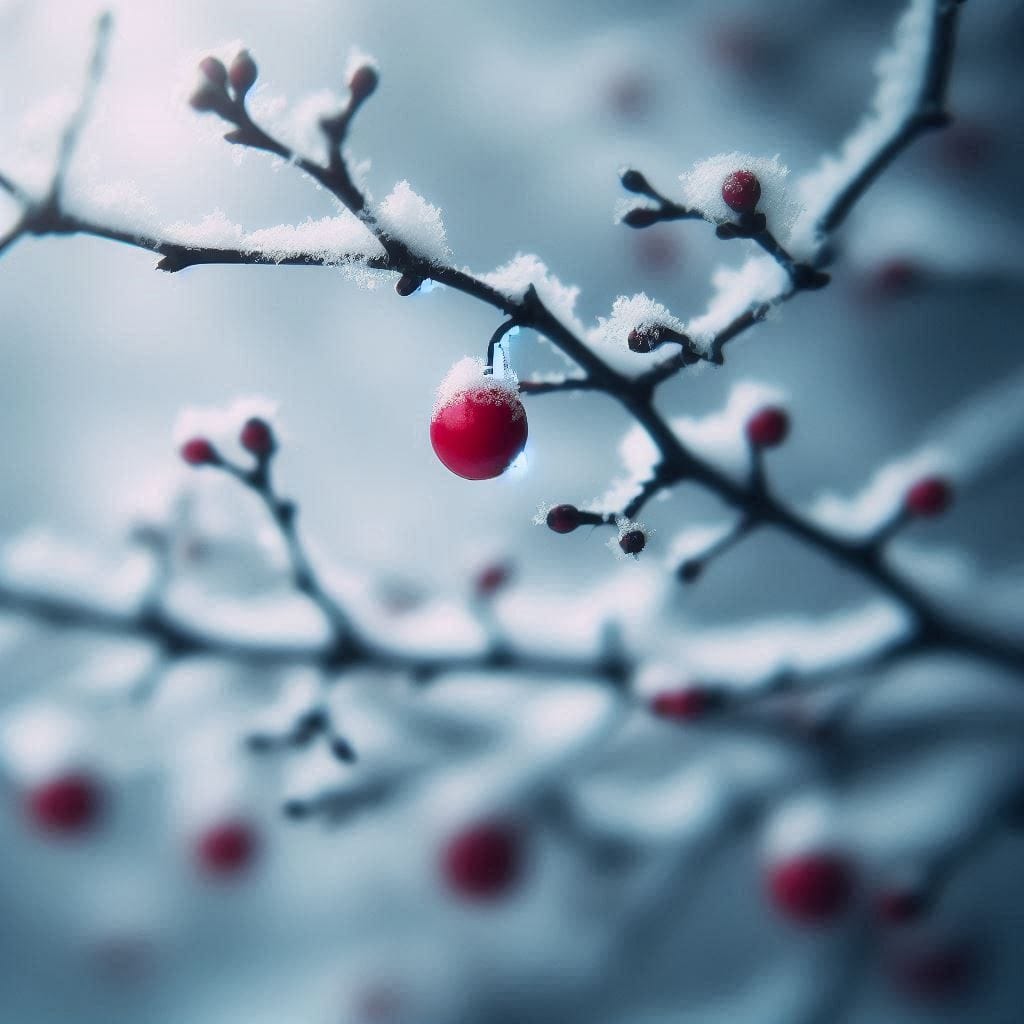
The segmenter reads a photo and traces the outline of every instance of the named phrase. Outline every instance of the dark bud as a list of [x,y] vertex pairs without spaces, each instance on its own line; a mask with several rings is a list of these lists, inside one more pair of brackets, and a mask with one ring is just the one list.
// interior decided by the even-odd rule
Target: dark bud
[[379,75],[375,68],[369,65],[363,65],[354,71],[349,80],[349,87],[352,98],[353,104],[357,105],[363,103],[377,88],[379,81]]
[[248,51],[243,49],[236,56],[232,62],[228,71],[228,79],[232,88],[240,99],[252,88],[256,81],[259,69]]
[[283,814],[290,819],[297,820],[308,817],[311,812],[311,807],[306,801],[295,799],[285,801],[282,807]]
[[659,209],[650,207],[638,207],[628,211],[622,218],[622,222],[628,226],[634,228],[646,228],[658,222],[661,218]]
[[634,529],[627,532],[619,539],[619,547],[626,554],[635,556],[644,550],[646,543],[646,536],[643,531]]
[[409,296],[416,292],[423,283],[423,279],[409,274],[402,274],[396,283],[395,288],[397,294],[403,297]]
[[332,740],[330,745],[332,754],[337,759],[346,763],[354,763],[356,760],[356,754],[354,749],[347,739],[341,736],[335,736]]
[[641,325],[630,330],[627,339],[628,346],[631,351],[638,353],[648,353],[654,351],[664,340],[662,329],[654,325]]
[[571,532],[581,525],[582,521],[580,512],[575,506],[568,504],[562,504],[553,507],[547,514],[546,521],[547,526],[553,531],[560,534],[566,534]]
[[828,284],[830,280],[830,275],[819,271],[806,264],[796,264],[792,273],[793,284],[797,288],[807,290],[817,290]]
[[192,466],[213,465],[219,464],[221,457],[208,439],[200,437],[195,437],[186,441],[180,448],[180,455],[185,462]]
[[228,72],[222,61],[215,57],[207,56],[201,60],[198,66],[201,75],[204,80],[221,91],[223,91],[228,80]]
[[694,583],[701,575],[704,568],[704,563],[698,559],[690,559],[682,563],[679,567],[677,571],[678,578],[685,583]]
[[653,191],[647,179],[642,173],[635,169],[628,169],[621,172],[620,177],[620,181],[624,189],[632,193],[647,194],[651,194]]
[[729,240],[735,238],[738,233],[736,226],[731,223],[726,222],[718,225],[715,231],[717,238],[724,240]]

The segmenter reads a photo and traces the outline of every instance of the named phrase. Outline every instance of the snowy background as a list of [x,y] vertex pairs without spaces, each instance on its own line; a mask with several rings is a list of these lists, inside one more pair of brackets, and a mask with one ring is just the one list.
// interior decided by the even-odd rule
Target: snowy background
[[[254,715],[315,685],[306,671],[260,672],[191,661],[176,665],[143,710],[122,694],[147,669],[147,650],[2,622],[2,827],[0,831],[0,1018],[5,1022],[445,1022],[467,1020],[747,1021],[798,1020],[807,995],[850,957],[845,932],[795,934],[763,902],[759,862],[776,835],[829,826],[876,859],[941,843],[957,826],[944,812],[976,801],[994,772],[1021,768],[1012,749],[964,745],[872,777],[839,811],[814,788],[799,790],[762,834],[678,861],[735,778],[795,770],[750,740],[706,744],[643,722],[587,785],[591,815],[647,851],[633,875],[582,862],[577,848],[543,835],[524,892],[484,912],[455,905],[436,880],[436,848],[455,820],[531,785],[530,776],[590,739],[607,707],[594,687],[462,678],[439,685],[428,702],[500,725],[501,742],[477,764],[416,747],[402,730],[404,691],[368,678],[343,688],[345,722],[371,764],[412,763],[422,783],[336,829],[281,820],[281,800],[319,785],[335,767],[310,758],[258,761],[237,748]],[[20,242],[0,262],[3,369],[0,379],[4,538],[38,531],[4,558],[56,563],[63,575],[94,569],[37,532],[44,527],[120,567],[113,589],[134,571],[119,545],[140,516],[152,516],[184,478],[171,432],[181,410],[260,393],[280,403],[282,486],[301,502],[303,525],[325,559],[403,599],[462,600],[474,569],[497,556],[513,561],[518,581],[501,613],[517,628],[587,640],[610,610],[624,613],[630,637],[664,651],[691,650],[685,637],[769,616],[842,614],[865,591],[786,539],[767,534],[739,547],[685,592],[664,571],[677,526],[714,520],[716,503],[689,486],[644,511],[656,533],[638,565],[614,560],[596,532],[560,537],[531,524],[540,502],[588,502],[621,473],[617,447],[630,423],[600,395],[531,399],[526,468],[476,485],[445,472],[430,450],[427,428],[436,386],[459,357],[481,354],[498,320],[493,310],[441,288],[400,300],[386,278],[370,289],[332,268],[212,267],[160,275],[150,254],[88,238]],[[285,4],[143,0],[116,9],[109,68],[68,180],[67,206],[105,220],[158,227],[200,221],[217,211],[249,230],[333,214],[330,199],[293,171],[224,145],[214,119],[197,117],[184,103],[197,57],[241,37],[261,64],[261,102],[340,88],[353,45],[381,61],[381,87],[357,120],[349,143],[377,200],[403,179],[442,211],[455,263],[483,273],[530,252],[580,290],[576,313],[590,325],[621,295],[644,291],[684,317],[704,309],[712,268],[743,259],[699,222],[631,231],[615,222],[619,167],[638,166],[666,191],[695,161],[722,151],[773,154],[802,172],[855,125],[872,91],[872,67],[901,5],[810,0],[649,3],[296,2]],[[757,380],[789,396],[794,436],[771,461],[777,490],[796,502],[859,489],[881,466],[934,436],[983,449],[951,514],[912,539],[955,554],[944,561],[976,611],[1020,617],[1023,552],[1017,418],[1024,382],[1017,332],[1021,274],[1019,181],[1024,13],[1012,0],[970,0],[951,92],[957,125],[914,146],[867,196],[845,229],[832,287],[797,299],[728,349],[726,367],[688,370],[664,390],[661,407],[688,416],[721,409],[738,381]],[[62,113],[80,88],[96,7],[85,0],[0,3],[0,168],[30,185],[45,178]],[[935,927],[967,938],[985,970],[966,1002],[936,1010],[944,1019],[1009,1024],[1020,999],[1015,952],[1024,933],[1024,904],[1014,890],[1019,838],[993,843],[944,899]],[[22,820],[20,788],[71,753],[98,765],[117,795],[105,828],[84,843],[47,845]],[[255,507],[215,483],[199,488],[197,512],[210,535],[235,537],[204,570],[205,601],[259,600],[275,572]],[[260,821],[261,856],[248,877],[223,887],[197,876],[190,837],[227,808]],[[1024,703],[971,666],[929,663],[908,668],[901,699],[977,700],[980,687],[1009,721],[1024,720]],[[870,967],[852,1020],[918,1020]],[[520,375],[561,369],[559,358],[525,331],[511,342]],[[671,912],[628,931],[647,890],[670,893]]]

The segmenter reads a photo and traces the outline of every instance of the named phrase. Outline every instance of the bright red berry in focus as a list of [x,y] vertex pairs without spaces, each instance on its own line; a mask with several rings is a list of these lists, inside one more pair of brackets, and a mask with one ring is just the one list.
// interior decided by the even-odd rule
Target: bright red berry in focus
[[76,773],[62,776],[43,784],[28,794],[28,810],[34,822],[46,831],[55,834],[72,835],[86,830],[96,822],[102,809],[102,793],[98,783],[87,775]]
[[181,458],[189,464],[195,466],[214,464],[219,461],[219,457],[213,445],[206,438],[192,438],[184,443],[180,450]]
[[659,717],[676,721],[694,720],[716,708],[720,702],[720,696],[716,691],[704,686],[695,685],[674,690],[658,692],[650,701],[650,708],[653,714]]
[[489,479],[501,475],[522,451],[526,443],[528,432],[526,412],[518,395],[501,388],[481,386],[470,388],[452,395],[435,409],[430,426],[430,436],[433,449],[442,463],[455,474],[469,480]]
[[832,853],[811,853],[794,857],[773,867],[768,875],[768,885],[771,898],[778,909],[791,920],[803,924],[823,924],[836,918],[847,908],[853,895],[854,883],[853,871],[845,859]]
[[728,207],[738,213],[753,213],[761,197],[761,186],[759,180],[750,170],[738,170],[728,175],[725,179],[722,186],[722,198]]
[[563,504],[552,507],[548,512],[546,518],[546,525],[553,531],[560,534],[566,534],[571,532],[581,525],[581,519],[579,510],[571,504]]
[[201,835],[197,841],[196,854],[201,867],[213,876],[227,877],[237,875],[250,866],[257,852],[258,843],[255,831],[249,824],[241,821],[231,821],[213,826]]
[[492,900],[504,895],[521,877],[523,865],[523,852],[518,831],[505,823],[484,823],[472,827],[458,834],[450,840],[443,853],[442,868],[445,879],[452,890],[464,897],[477,900]]
[[905,508],[908,514],[920,517],[934,517],[945,511],[952,501],[953,493],[951,485],[945,479],[938,477],[927,477],[911,485],[905,496]]
[[276,446],[276,440],[272,429],[266,421],[256,416],[247,420],[243,426],[239,438],[240,442],[243,447],[257,457],[264,457],[272,454]]
[[790,423],[788,414],[783,409],[773,406],[767,406],[754,413],[746,423],[746,432],[749,442],[754,446],[760,448],[773,447],[782,443],[788,435]]

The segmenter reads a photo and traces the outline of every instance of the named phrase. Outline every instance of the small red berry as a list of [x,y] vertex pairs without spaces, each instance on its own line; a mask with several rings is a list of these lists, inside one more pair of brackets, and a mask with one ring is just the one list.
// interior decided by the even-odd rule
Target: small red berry
[[876,906],[878,917],[888,924],[897,925],[909,923],[919,919],[927,908],[927,901],[923,893],[913,888],[898,888],[884,891],[877,897]]
[[181,456],[186,463],[195,466],[215,464],[220,460],[217,451],[207,439],[198,437],[185,441],[180,450]]
[[834,919],[846,909],[853,895],[854,882],[852,869],[843,857],[826,852],[799,855],[772,868],[768,877],[768,886],[772,900],[783,914],[796,922],[804,924],[822,924]]
[[627,555],[637,555],[644,550],[646,543],[646,536],[642,530],[634,529],[626,532],[619,539],[618,544],[623,553]]
[[908,514],[919,517],[932,517],[937,516],[946,510],[952,501],[953,493],[950,483],[943,478],[934,476],[921,479],[911,486],[905,495],[905,509]]
[[907,259],[895,257],[882,262],[870,272],[867,283],[869,295],[884,298],[906,294],[914,289],[920,282],[921,271],[918,265]]
[[456,475],[471,480],[489,479],[501,475],[524,449],[528,434],[526,411],[518,395],[507,388],[490,386],[485,376],[478,386],[470,386],[446,397],[434,410],[430,427],[430,437],[433,448],[441,462]]
[[258,75],[258,70],[257,66],[248,50],[243,49],[235,56],[228,70],[228,80],[237,95],[244,96],[252,87],[255,83]]
[[463,897],[479,900],[495,899],[505,894],[521,877],[523,865],[523,852],[518,831],[505,823],[489,822],[470,827],[450,840],[443,852],[442,866],[443,874],[450,888]]
[[200,866],[211,875],[226,877],[237,875],[249,867],[256,854],[258,845],[256,833],[250,825],[242,821],[230,821],[213,826],[199,837],[196,848],[196,853]]
[[103,800],[101,790],[97,782],[89,776],[79,773],[72,773],[53,779],[30,792],[28,796],[28,810],[34,822],[44,830],[54,834],[71,835],[85,831],[95,823],[102,809]]
[[750,170],[739,170],[733,172],[726,177],[722,186],[722,198],[729,208],[738,213],[752,213],[756,208],[761,196],[761,186],[757,177]]
[[362,65],[353,72],[349,79],[349,89],[354,103],[363,103],[375,90],[379,82],[379,75],[375,68],[369,65]]
[[720,705],[720,693],[705,686],[694,685],[678,689],[659,692],[650,700],[650,708],[653,714],[659,717],[676,721],[696,720]]
[[257,457],[265,457],[273,453],[276,447],[276,440],[271,426],[264,420],[256,416],[247,420],[243,426],[239,436],[240,443],[244,448]]
[[546,514],[546,525],[553,531],[560,534],[566,534],[572,532],[581,525],[582,521],[579,510],[571,504],[561,504],[551,508]]
[[782,443],[788,435],[790,423],[788,414],[783,409],[773,406],[766,406],[752,415],[746,424],[746,434],[749,441],[753,446],[758,448],[775,447]]

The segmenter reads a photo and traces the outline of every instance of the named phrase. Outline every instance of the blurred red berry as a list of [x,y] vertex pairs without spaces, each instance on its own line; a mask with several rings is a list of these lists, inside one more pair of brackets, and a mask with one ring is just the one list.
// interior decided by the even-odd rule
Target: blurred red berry
[[79,773],[71,773],[46,782],[28,794],[28,811],[36,825],[50,833],[70,836],[85,831],[95,824],[102,810],[103,799],[101,789],[97,781],[89,776]]
[[722,197],[728,207],[738,213],[753,213],[761,197],[761,186],[757,177],[749,170],[739,170],[733,172],[726,177],[722,186]]
[[524,449],[528,434],[526,413],[519,396],[483,388],[468,390],[454,396],[434,412],[430,426],[431,444],[440,461],[451,471],[464,479],[479,480],[494,478],[502,474]]
[[512,576],[512,569],[508,564],[496,563],[483,568],[477,575],[475,581],[475,592],[482,597],[490,597],[509,583]]
[[264,420],[256,416],[247,420],[240,433],[239,439],[242,446],[256,457],[265,457],[271,454],[275,450],[276,442],[272,427]]
[[696,720],[720,705],[720,693],[705,686],[694,685],[672,690],[659,692],[650,700],[650,708],[653,714],[659,717],[676,721]]
[[773,867],[768,874],[768,885],[771,898],[778,909],[791,920],[803,924],[824,924],[838,917],[848,906],[852,898],[854,887],[854,875],[851,867],[843,857],[826,851],[796,856]]
[[934,476],[924,478],[913,484],[908,490],[905,497],[905,508],[908,514],[919,517],[934,517],[944,512],[952,502],[953,492],[950,483],[941,477]]
[[214,447],[207,439],[197,437],[187,441],[182,445],[180,452],[182,459],[189,464],[195,466],[215,464],[219,461],[219,457]]
[[659,228],[632,234],[635,259],[642,270],[651,273],[667,273],[676,269],[680,261],[680,248],[675,236]]
[[750,443],[757,448],[775,447],[783,442],[788,435],[790,423],[788,414],[783,409],[773,406],[766,406],[753,414],[746,424],[746,434]]
[[628,71],[618,75],[610,82],[607,95],[609,107],[613,113],[624,119],[640,118],[648,112],[652,104],[654,92],[651,82],[646,78]]
[[258,849],[257,833],[248,823],[240,821],[230,821],[213,826],[201,835],[197,842],[196,853],[200,866],[211,875],[223,877],[235,876],[243,872],[252,864]]
[[473,826],[453,837],[443,851],[442,870],[449,887],[459,895],[473,900],[491,900],[505,895],[518,881],[522,873],[523,854],[520,835],[516,829],[506,823],[490,822]]

